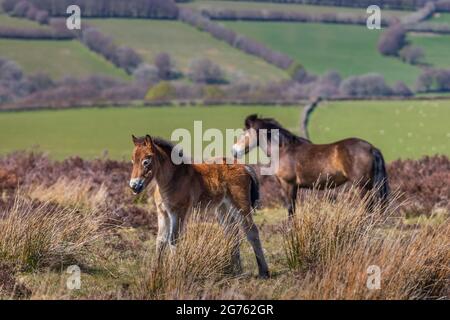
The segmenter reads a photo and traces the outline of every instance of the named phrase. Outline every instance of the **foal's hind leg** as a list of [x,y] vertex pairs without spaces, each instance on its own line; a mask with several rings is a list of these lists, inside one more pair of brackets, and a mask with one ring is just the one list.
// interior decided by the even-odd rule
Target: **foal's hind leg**
[[240,223],[243,230],[255,253],[259,271],[259,276],[263,278],[269,278],[269,270],[264,255],[259,235],[258,229],[253,220],[252,214],[251,201],[249,196],[249,192],[245,192],[240,184],[230,187],[230,191],[231,205],[236,209],[235,214],[236,220]]
[[225,233],[229,235],[233,239],[234,243],[232,251],[231,259],[232,267],[233,268],[232,273],[238,274],[242,274],[242,268],[240,254],[240,245],[241,243],[239,235],[239,230],[235,216],[237,212],[233,212],[234,209],[228,202],[217,209],[216,213],[220,224],[224,227]]
[[263,278],[269,278],[269,271],[264,255],[261,243],[259,236],[259,232],[257,227],[253,220],[251,213],[249,213],[242,217],[241,221],[244,232],[254,251],[256,258],[258,266],[259,276]]

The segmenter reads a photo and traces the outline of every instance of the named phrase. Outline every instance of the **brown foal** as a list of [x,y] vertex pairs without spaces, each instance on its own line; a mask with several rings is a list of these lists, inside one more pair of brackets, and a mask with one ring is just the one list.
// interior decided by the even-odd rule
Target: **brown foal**
[[[389,188],[383,155],[380,151],[368,142],[358,138],[351,138],[328,144],[314,144],[309,140],[296,136],[284,128],[276,121],[270,118],[259,118],[255,115],[250,115],[245,120],[245,130],[243,134],[233,146],[233,153],[235,157],[241,157],[255,147],[261,146],[270,157],[271,143],[270,134],[273,129],[278,130],[279,158],[279,166],[275,174],[282,188],[285,197],[285,201],[290,217],[294,214],[297,196],[298,188],[316,188],[320,189],[336,187],[348,182],[361,186],[363,194],[374,188],[377,197],[371,202],[371,207],[377,199],[384,205],[387,201]],[[262,128],[267,130],[267,138],[262,143],[259,132]]]
[[[171,143],[159,138],[153,138],[148,135],[140,138],[133,137],[134,148],[132,156],[133,168],[129,185],[135,194],[141,193],[152,180],[156,181],[156,186],[154,195],[158,213],[157,253],[160,254],[167,244],[174,247],[189,214],[194,210],[202,212],[215,214],[221,223],[239,223],[254,251],[258,266],[260,277],[269,277],[269,271],[266,263],[257,228],[253,220],[252,214],[259,195],[259,185],[255,172],[251,167],[240,164],[218,164],[211,163],[193,164],[186,163],[174,164],[171,157],[173,151],[179,153]],[[237,244],[233,251],[232,262],[236,270],[241,271],[239,244],[237,240]]]

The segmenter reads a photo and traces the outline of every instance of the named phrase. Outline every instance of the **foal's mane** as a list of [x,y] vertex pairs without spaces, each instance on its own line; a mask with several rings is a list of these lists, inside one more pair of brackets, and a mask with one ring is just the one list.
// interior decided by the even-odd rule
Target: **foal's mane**
[[[152,137],[152,139],[153,143],[163,150],[168,156],[170,156],[174,147],[176,147],[171,142],[159,137]],[[144,144],[145,142],[145,137],[139,137],[141,138],[137,138],[137,142],[140,144]]]
[[[255,123],[258,123],[256,129],[265,129],[269,130],[274,129],[278,129],[279,131],[280,142],[283,144],[294,144],[311,143],[311,141],[305,138],[296,135],[291,132],[283,127],[278,121],[272,118],[254,118]],[[268,133],[270,134],[270,130]]]

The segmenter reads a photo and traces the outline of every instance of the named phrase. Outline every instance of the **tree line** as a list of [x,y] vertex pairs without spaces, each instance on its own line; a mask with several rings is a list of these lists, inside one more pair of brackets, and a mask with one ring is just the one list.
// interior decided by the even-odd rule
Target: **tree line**
[[83,16],[88,17],[118,17],[141,18],[149,18],[176,19],[178,14],[178,8],[176,4],[173,0],[87,0],[4,0],[3,7],[7,11],[12,11],[17,4],[27,2],[40,10],[44,10],[51,16],[67,16],[66,10],[71,5],[78,5],[81,9]]

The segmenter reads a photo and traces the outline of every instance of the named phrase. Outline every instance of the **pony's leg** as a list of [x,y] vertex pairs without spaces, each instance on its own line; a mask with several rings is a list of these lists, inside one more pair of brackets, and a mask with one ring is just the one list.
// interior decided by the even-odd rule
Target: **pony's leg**
[[244,232],[254,251],[258,265],[259,275],[262,278],[269,278],[269,271],[264,255],[261,243],[259,236],[259,232],[257,227],[254,222],[251,214],[247,214],[242,217],[242,225]]
[[226,203],[217,209],[217,214],[219,222],[224,228],[226,234],[230,236],[234,241],[231,258],[232,267],[233,267],[232,273],[238,274],[242,274],[242,267],[240,255],[240,248],[241,242],[239,236],[239,230],[235,216],[236,216],[236,210],[230,203]]
[[183,209],[181,213],[172,211],[169,211],[168,215],[169,217],[170,228],[169,235],[169,242],[171,250],[174,250],[181,231],[184,226],[184,224],[187,212]]
[[156,241],[156,249],[157,257],[160,258],[162,253],[168,244],[170,231],[170,222],[168,214],[164,209],[159,206],[157,206],[158,227],[158,231]]
[[282,179],[279,179],[280,184],[284,195],[285,205],[288,211],[288,218],[292,218],[295,213],[297,197],[298,189],[298,185],[295,183],[289,183]]

